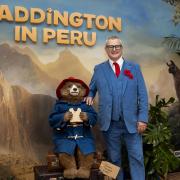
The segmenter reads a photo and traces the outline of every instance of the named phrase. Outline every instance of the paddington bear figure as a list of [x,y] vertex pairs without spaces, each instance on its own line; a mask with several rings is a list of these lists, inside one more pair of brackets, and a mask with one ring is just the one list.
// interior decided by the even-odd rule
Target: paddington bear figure
[[89,89],[88,87],[82,80],[71,77],[63,80],[59,85],[56,90],[56,94],[58,98],[55,104],[53,111],[49,117],[49,123],[53,130],[53,139],[55,146],[55,152],[59,155],[60,164],[64,170],[64,177],[69,179],[80,178],[89,178],[90,174],[90,170],[94,160],[95,144],[94,139],[92,135],[91,129],[96,123],[97,119],[97,115],[95,111],[92,106],[85,105],[84,97],[88,95]]

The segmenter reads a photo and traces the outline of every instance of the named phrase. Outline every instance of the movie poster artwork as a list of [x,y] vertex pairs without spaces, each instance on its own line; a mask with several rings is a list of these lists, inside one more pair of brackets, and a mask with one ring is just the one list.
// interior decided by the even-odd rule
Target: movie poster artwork
[[[173,143],[176,147],[176,149],[180,149],[180,107],[179,103],[180,97],[180,1],[158,0],[145,1],[137,0],[111,0],[88,0],[67,0],[36,0],[27,1],[19,0],[9,1],[1,0],[0,3],[0,179],[11,177],[15,177],[20,180],[32,180],[34,177],[32,168],[36,165],[46,164],[46,157],[49,152],[53,151],[53,147],[51,129],[48,123],[48,117],[56,100],[56,95],[55,91],[58,85],[64,78],[73,77],[79,78],[89,84],[91,78],[93,73],[94,66],[108,59],[104,50],[106,39],[110,36],[115,35],[120,37],[123,43],[123,58],[131,60],[140,64],[148,90],[149,102],[153,104],[157,94],[161,98],[169,99],[171,97],[175,97],[175,103],[166,109],[169,115],[169,119],[173,133]],[[98,126],[94,128],[94,134],[96,138],[97,150],[101,152],[104,150],[103,141]],[[96,99],[94,106],[98,112],[98,103]]]

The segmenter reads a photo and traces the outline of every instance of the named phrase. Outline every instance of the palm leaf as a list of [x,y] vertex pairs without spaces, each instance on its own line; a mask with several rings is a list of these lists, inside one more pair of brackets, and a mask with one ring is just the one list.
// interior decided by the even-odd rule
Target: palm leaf
[[171,36],[165,37],[164,38],[163,44],[167,47],[172,51],[180,55],[180,37],[179,37],[172,35]]

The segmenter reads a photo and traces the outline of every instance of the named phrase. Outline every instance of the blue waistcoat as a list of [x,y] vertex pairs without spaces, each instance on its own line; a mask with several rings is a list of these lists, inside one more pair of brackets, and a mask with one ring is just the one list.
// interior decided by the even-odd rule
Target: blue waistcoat
[[112,113],[111,118],[112,116],[112,120],[117,121],[118,121],[123,118],[122,103],[122,94],[123,82],[122,84],[124,73],[123,75],[124,67],[125,66],[122,66],[120,75],[117,78],[114,72],[110,66],[108,67],[111,68],[110,79],[111,77],[111,82],[112,82],[114,83],[111,83],[112,89]]

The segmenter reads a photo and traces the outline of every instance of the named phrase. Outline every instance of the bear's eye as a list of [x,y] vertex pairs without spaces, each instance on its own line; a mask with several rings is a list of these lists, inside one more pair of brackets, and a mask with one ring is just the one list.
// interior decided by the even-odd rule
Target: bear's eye
[[81,88],[81,85],[77,85],[78,88]]
[[66,87],[71,88],[73,86],[70,84]]

